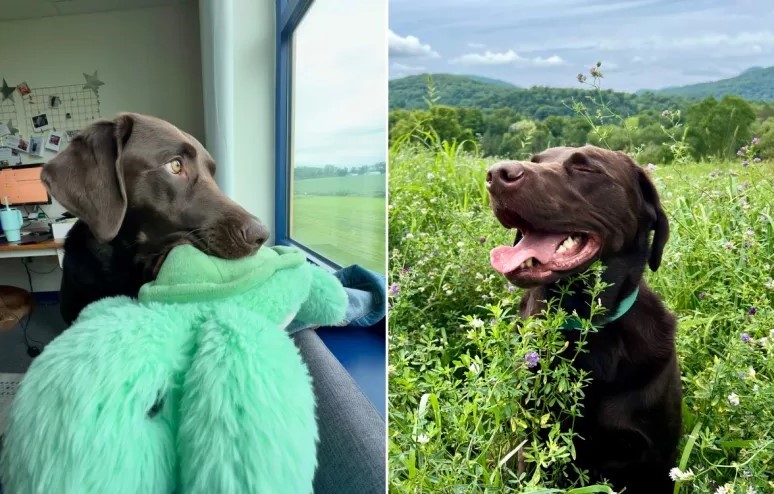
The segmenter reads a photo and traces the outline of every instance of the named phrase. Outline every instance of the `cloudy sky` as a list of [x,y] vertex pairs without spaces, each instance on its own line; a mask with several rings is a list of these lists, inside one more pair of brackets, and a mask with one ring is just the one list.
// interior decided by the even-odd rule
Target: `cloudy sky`
[[629,91],[695,83],[731,77],[752,66],[774,66],[774,3],[770,0],[628,0],[389,0],[389,74],[391,78],[426,72],[473,74],[500,79],[522,86],[542,85],[577,88],[576,76],[599,60],[603,61],[604,87]]
[[330,164],[349,167],[374,164],[386,161],[387,77],[387,48],[384,43],[387,32],[387,5],[381,0],[375,4],[360,0],[328,0],[313,2],[295,32],[293,143],[294,163],[298,166],[319,166]]

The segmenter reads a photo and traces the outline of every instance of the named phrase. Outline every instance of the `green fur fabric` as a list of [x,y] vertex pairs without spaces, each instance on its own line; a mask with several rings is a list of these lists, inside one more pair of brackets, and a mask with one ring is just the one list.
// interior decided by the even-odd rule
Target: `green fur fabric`
[[299,250],[278,247],[261,249],[255,256],[240,260],[223,260],[208,256],[190,246],[178,246],[169,254],[156,280],[142,288],[138,300],[122,297],[102,300],[87,307],[72,327],[52,342],[32,364],[11,407],[0,457],[0,478],[7,494],[194,494],[312,493],[318,435],[311,379],[299,353],[284,328],[295,318],[311,324],[335,325],[345,317],[347,294],[334,276],[306,262]]

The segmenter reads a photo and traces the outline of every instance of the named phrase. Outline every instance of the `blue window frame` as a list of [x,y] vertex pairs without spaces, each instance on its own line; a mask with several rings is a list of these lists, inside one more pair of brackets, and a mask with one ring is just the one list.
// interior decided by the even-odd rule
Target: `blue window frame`
[[290,238],[290,204],[291,194],[290,190],[291,172],[289,164],[290,156],[291,117],[292,105],[291,93],[293,72],[292,46],[293,34],[314,0],[276,0],[276,104],[275,127],[275,243],[282,245],[292,245],[304,250],[324,264],[334,268],[340,267],[328,259],[323,258]]
[[[375,26],[386,25],[386,9],[356,0],[276,0],[276,11],[275,243],[304,249],[312,261],[336,269],[354,264],[384,274],[386,267],[385,209],[386,205],[386,48],[382,66],[379,55],[386,38]],[[348,10],[347,22],[329,36],[327,30],[332,23],[341,22],[340,10]],[[347,36],[363,41],[353,44]]]

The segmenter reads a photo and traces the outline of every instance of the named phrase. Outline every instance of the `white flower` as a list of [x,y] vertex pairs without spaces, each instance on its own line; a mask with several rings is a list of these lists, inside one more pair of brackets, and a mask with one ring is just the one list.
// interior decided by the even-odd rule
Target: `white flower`
[[740,402],[739,396],[735,393],[731,393],[728,397],[729,404],[733,406],[737,406],[741,403]]
[[746,374],[746,378],[753,379],[756,377],[756,372],[753,367],[750,367]]
[[449,289],[450,290],[446,290],[446,292],[445,292],[447,296],[451,296],[453,293],[453,291]]
[[480,372],[480,368],[478,364],[474,362],[470,364],[469,369],[472,373],[477,374]]
[[421,444],[425,444],[429,442],[429,437],[425,434],[421,434],[417,436],[416,441]]
[[426,177],[428,178],[426,179],[432,179],[436,176],[432,173],[431,172],[427,173]]
[[469,325],[474,328],[478,329],[484,326],[484,322],[478,318],[473,318],[473,319],[469,321]]
[[690,468],[683,473],[679,468],[675,467],[669,471],[669,475],[672,480],[678,482],[682,482],[689,481],[694,479],[694,474]]
[[758,394],[760,389],[758,384],[755,384],[753,387],[753,392],[757,394],[757,392]]
[[750,487],[749,486],[745,494],[757,494],[757,492],[754,488]]
[[733,492],[733,486],[729,483],[717,488],[717,489],[714,494],[732,494]]
[[404,238],[407,240],[413,239],[414,237],[415,236],[411,233],[407,233]]
[[465,246],[465,243],[461,241],[460,241],[458,242],[457,242],[456,246],[461,248]]

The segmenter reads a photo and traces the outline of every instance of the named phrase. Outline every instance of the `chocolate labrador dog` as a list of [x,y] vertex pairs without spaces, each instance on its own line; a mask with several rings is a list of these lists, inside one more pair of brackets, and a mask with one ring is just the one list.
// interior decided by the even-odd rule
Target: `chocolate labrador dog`
[[[673,487],[667,472],[675,465],[676,450],[681,432],[681,382],[675,347],[676,320],[642,278],[646,263],[654,272],[659,266],[670,229],[656,189],[645,172],[624,154],[590,146],[578,148],[556,147],[534,156],[530,162],[508,161],[495,164],[487,173],[487,184],[494,214],[503,226],[519,230],[514,245],[495,248],[491,254],[491,265],[515,285],[526,289],[519,311],[522,319],[541,313],[548,298],[560,298],[556,283],[573,274],[582,272],[599,259],[605,268],[602,279],[610,285],[599,298],[607,311],[603,320],[594,320],[599,331],[588,334],[586,352],[580,354],[573,364],[591,373],[592,381],[585,390],[583,417],[575,422],[577,464],[591,472],[592,480],[609,479],[618,490],[625,488],[627,493],[671,494]],[[582,286],[572,286],[574,294],[561,300],[564,310],[588,319],[592,302]],[[570,325],[564,329],[571,348],[578,339],[579,331]]]
[[76,136],[67,148],[43,167],[42,178],[51,195],[79,220],[71,229],[65,241],[61,295],[61,314],[68,325],[74,321],[85,306],[101,298],[118,295],[137,296],[140,286],[154,278],[167,252],[179,243],[190,243],[209,254],[224,258],[240,258],[256,252],[269,236],[268,230],[253,216],[222,193],[214,180],[215,166],[213,158],[195,138],[165,121],[145,115],[125,113],[113,120],[97,122]]

